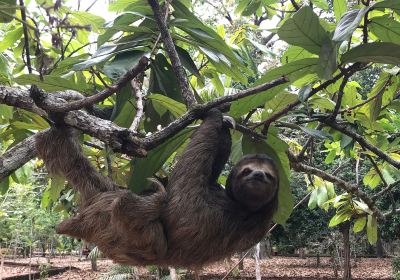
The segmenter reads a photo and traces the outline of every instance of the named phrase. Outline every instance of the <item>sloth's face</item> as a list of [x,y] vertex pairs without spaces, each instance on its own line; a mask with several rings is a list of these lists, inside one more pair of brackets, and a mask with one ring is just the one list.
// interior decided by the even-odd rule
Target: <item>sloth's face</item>
[[252,160],[235,167],[235,175],[231,186],[231,190],[236,200],[237,200],[247,208],[252,211],[257,211],[275,198],[279,183],[279,177],[276,168],[269,162],[261,160]]

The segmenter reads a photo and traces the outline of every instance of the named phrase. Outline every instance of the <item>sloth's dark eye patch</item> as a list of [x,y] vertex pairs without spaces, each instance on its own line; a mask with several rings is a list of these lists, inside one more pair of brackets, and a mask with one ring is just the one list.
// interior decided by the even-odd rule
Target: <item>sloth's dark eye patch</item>
[[244,168],[241,174],[244,176],[245,176],[249,175],[252,171],[250,168],[246,167],[245,170]]

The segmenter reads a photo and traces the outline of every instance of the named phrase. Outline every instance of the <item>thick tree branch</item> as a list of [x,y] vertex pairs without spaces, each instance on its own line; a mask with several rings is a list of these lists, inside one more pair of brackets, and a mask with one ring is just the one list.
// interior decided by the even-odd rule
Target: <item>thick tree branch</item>
[[115,84],[111,86],[99,93],[86,98],[68,103],[59,103],[44,99],[40,105],[43,109],[49,112],[56,112],[60,113],[63,112],[67,112],[80,109],[91,106],[107,98],[119,90],[134,78],[141,73],[146,70],[148,64],[148,60],[146,57],[142,57],[139,62],[134,68],[129,71]]
[[[73,111],[65,113],[64,119],[66,123],[106,143],[112,149],[117,152],[121,152],[134,156],[144,156],[146,150],[153,149],[200,117],[206,112],[212,108],[224,105],[236,100],[267,90],[287,82],[287,78],[283,77],[250,89],[240,91],[235,94],[221,97],[204,104],[200,104],[195,106],[178,119],[174,121],[162,130],[154,133],[143,139],[139,139],[135,133],[124,128],[122,128],[107,120],[100,119],[80,110]],[[47,117],[47,113],[37,107],[27,91],[21,89],[3,86],[0,85],[0,103],[29,110]],[[41,98],[49,107],[63,107],[63,105],[71,104],[53,94],[46,94]]]
[[7,177],[15,171],[21,167],[27,162],[35,157],[36,153],[35,144],[35,138],[37,134],[29,137],[9,149],[4,153],[0,157],[0,181]]
[[[173,70],[176,76],[181,90],[182,96],[188,108],[192,107],[196,102],[194,95],[187,78],[185,70],[182,65],[175,47],[174,43],[170,34],[164,17],[161,9],[159,5],[158,0],[148,0],[148,1],[152,8],[158,26],[161,33],[161,36],[165,45],[166,52],[167,52],[171,62]],[[166,5],[170,5],[167,2]]]
[[316,168],[296,161],[296,157],[289,152],[288,154],[289,156],[291,166],[295,171],[302,172],[315,175],[325,180],[333,183],[345,191],[354,195],[363,200],[365,204],[367,204],[370,210],[376,215],[379,220],[385,220],[385,218],[378,208],[377,209],[373,200],[365,193],[360,190],[357,185],[349,183],[345,181],[338,177],[332,175],[322,170]]

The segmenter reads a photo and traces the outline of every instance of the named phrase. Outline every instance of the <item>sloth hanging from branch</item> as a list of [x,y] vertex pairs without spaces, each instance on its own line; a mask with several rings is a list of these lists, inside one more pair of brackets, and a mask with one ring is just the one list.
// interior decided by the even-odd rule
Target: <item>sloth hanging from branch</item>
[[77,138],[78,131],[60,123],[46,133],[37,137],[37,152],[44,161],[50,173],[63,175],[80,194],[81,202],[79,214],[62,222],[57,228],[57,233],[64,234],[96,244],[103,253],[116,262],[133,265],[147,265],[197,267],[229,256],[236,252],[246,250],[261,240],[266,231],[278,204],[278,188],[279,184],[278,171],[270,158],[260,154],[244,156],[234,167],[229,175],[224,189],[216,182],[230,155],[231,143],[229,128],[219,110],[212,108],[205,116],[201,125],[192,135],[190,142],[175,166],[169,178],[166,190],[143,196],[135,194],[114,184],[110,179],[100,174],[91,164],[83,152]]

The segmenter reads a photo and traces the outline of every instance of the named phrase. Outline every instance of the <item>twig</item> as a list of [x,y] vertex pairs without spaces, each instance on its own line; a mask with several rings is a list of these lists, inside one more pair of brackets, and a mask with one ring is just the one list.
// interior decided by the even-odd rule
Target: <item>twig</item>
[[159,5],[158,0],[147,0],[151,6],[164,43],[166,51],[171,61],[172,67],[175,74],[177,78],[179,86],[180,87],[182,96],[188,108],[192,107],[196,102],[193,91],[191,90],[186,74],[185,70],[182,65],[177,52],[171,36],[168,30],[168,28],[163,16],[161,9]]
[[344,94],[344,89],[349,79],[350,78],[346,75],[345,74],[342,82],[340,85],[337,98],[336,104],[334,109],[330,117],[328,118],[331,120],[335,120],[338,114],[342,103],[342,99]]
[[[309,146],[312,142],[314,139],[315,138],[311,136],[306,142],[302,149],[297,156],[296,155],[297,160],[301,160],[304,156]],[[320,123],[319,123],[317,127],[316,126],[316,130],[320,130],[322,129],[324,125]]]
[[25,53],[26,61],[26,65],[30,74],[32,73],[32,68],[30,54],[29,43],[29,39],[28,28],[26,22],[27,19],[26,14],[26,8],[23,0],[19,0],[20,6],[21,16],[22,22],[23,20],[22,26],[23,24],[24,42]]
[[339,113],[343,113],[348,112],[363,106],[371,101],[375,99],[383,94],[387,87],[391,82],[392,77],[390,77],[386,82],[385,84],[379,92],[375,95],[358,104],[353,106],[353,107],[343,109],[339,111]]
[[[363,23],[363,43],[366,44],[368,43],[368,20],[369,10],[365,13]],[[368,0],[362,3],[366,4],[364,5],[368,7],[370,3],[370,0]]]
[[338,177],[332,175],[324,171],[308,165],[302,164],[304,163],[297,162],[295,156],[289,152],[288,153],[289,158],[291,166],[295,171],[302,172],[315,175],[327,181],[335,184],[342,189],[349,193],[353,194],[364,201],[364,203],[368,205],[369,209],[381,220],[385,220],[385,219],[381,212],[375,206],[374,202],[367,194],[360,190],[357,185],[347,182]]
[[300,9],[299,5],[297,4],[295,0],[290,0],[293,6],[296,10],[296,11]]
[[377,147],[368,142],[364,137],[351,130],[347,127],[338,124],[337,122],[333,121],[328,121],[325,117],[325,119],[321,118],[320,121],[323,122],[334,129],[341,132],[346,135],[352,138],[356,141],[363,147],[371,151],[384,160],[390,164],[397,168],[400,168],[400,161],[396,160],[392,158],[386,153]]
[[57,103],[49,102],[45,99],[40,102],[40,107],[49,112],[59,112],[57,113],[67,112],[84,108],[90,106],[103,100],[107,98],[119,90],[134,78],[141,73],[147,68],[148,64],[148,60],[146,57],[142,57],[139,62],[134,68],[129,71],[115,84],[107,88],[101,92],[92,96],[84,98],[84,99],[68,103]]
[[[326,81],[320,85],[312,89],[309,95],[306,99],[305,101],[320,91],[326,88],[330,85],[333,84],[341,78],[346,74],[350,77],[353,74],[359,70],[362,64],[358,63],[356,63],[351,66],[345,70],[340,73],[336,76],[330,80]],[[302,103],[298,100],[289,104],[284,108],[280,111],[274,114],[264,121],[259,123],[252,128],[254,129],[263,125],[267,127],[273,122],[285,115],[290,111]]]
[[400,185],[400,180],[397,181],[389,185],[385,188],[383,189],[373,196],[372,195],[372,200],[374,200],[374,201],[381,197],[382,195],[391,190],[397,186]]
[[136,132],[137,132],[141,120],[143,115],[143,108],[142,91],[138,80],[136,78],[131,81],[132,91],[135,97],[136,101],[136,114],[131,126],[130,125],[130,130]]

